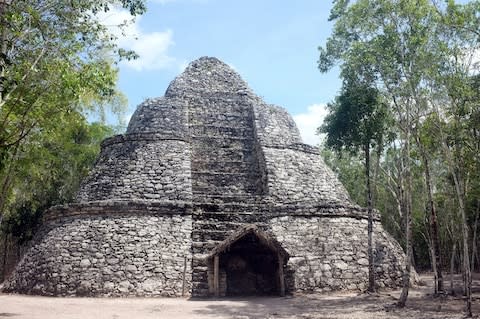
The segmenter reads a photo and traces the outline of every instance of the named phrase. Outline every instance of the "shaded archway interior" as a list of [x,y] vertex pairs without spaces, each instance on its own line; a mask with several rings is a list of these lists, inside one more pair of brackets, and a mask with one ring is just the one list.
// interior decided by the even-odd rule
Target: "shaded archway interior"
[[232,245],[229,250],[220,255],[220,269],[226,272],[226,296],[232,296],[259,295],[278,295],[280,292],[279,267],[278,254],[262,243],[254,233],[248,233]]

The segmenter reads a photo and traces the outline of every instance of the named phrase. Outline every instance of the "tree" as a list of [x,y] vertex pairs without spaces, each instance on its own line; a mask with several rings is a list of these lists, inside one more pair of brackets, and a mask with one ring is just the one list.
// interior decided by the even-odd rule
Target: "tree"
[[[407,0],[397,1],[377,0],[373,1],[361,0],[353,2],[346,0],[336,0],[329,19],[335,21],[334,31],[324,47],[320,47],[319,69],[325,73],[339,61],[343,70],[353,70],[360,74],[368,74],[387,100],[395,119],[395,126],[398,132],[397,141],[400,145],[401,155],[399,159],[401,170],[397,183],[400,188],[400,207],[404,215],[407,259],[404,275],[404,285],[398,305],[404,306],[408,295],[411,249],[411,218],[413,211],[413,187],[412,168],[414,164],[412,160],[416,133],[424,118],[433,112],[442,117],[446,112],[434,107],[440,100],[461,109],[460,104],[452,101],[461,101],[461,89],[467,83],[465,61],[472,61],[471,53],[478,49],[479,12],[480,2],[475,0],[465,5],[458,5],[453,1],[447,1],[444,6],[439,6],[436,2],[427,0]],[[464,146],[460,143],[453,143],[453,148],[447,148],[448,142],[443,144],[445,161],[451,167],[450,172],[462,172],[456,170],[462,163],[453,161],[453,149],[460,153]],[[463,173],[456,177],[457,193],[460,212],[464,211],[460,196],[463,192]],[[464,229],[464,255],[468,255],[468,228]],[[456,120],[452,117],[444,120],[453,125]],[[440,83],[454,83],[462,85],[441,85]],[[467,308],[470,309],[470,303],[467,297]],[[466,262],[464,271],[468,273]],[[462,224],[468,226],[463,218]],[[471,311],[467,310],[467,314],[471,316]]]
[[7,210],[2,223],[1,231],[6,234],[12,234],[17,241],[21,244],[31,239],[45,210],[52,206],[71,202],[83,179],[88,173],[99,153],[101,141],[114,133],[112,128],[100,123],[87,123],[86,119],[76,114],[71,114],[69,118],[64,120],[61,125],[69,124],[62,130],[35,137],[36,142],[34,145],[30,144],[22,151],[22,157],[17,165],[17,170],[13,177],[12,186],[13,199]]
[[464,5],[457,5],[453,1],[449,1],[444,8],[437,7],[442,24],[438,32],[441,45],[438,50],[443,58],[438,66],[438,71],[431,76],[431,85],[437,92],[431,103],[438,121],[437,131],[440,138],[445,162],[452,177],[461,220],[461,225],[463,252],[463,264],[467,310],[467,316],[472,316],[472,304],[471,287],[472,283],[470,257],[468,209],[467,205],[469,182],[471,176],[478,176],[478,169],[480,165],[478,153],[478,142],[476,130],[480,105],[478,104],[479,93],[478,76],[479,66],[474,64],[473,60],[480,47],[479,31],[480,27],[480,20],[478,16],[480,9],[480,0]]
[[400,172],[397,183],[400,189],[399,204],[405,223],[406,262],[403,280],[403,289],[399,302],[399,306],[404,306],[407,298],[410,279],[411,257],[412,253],[411,245],[412,188],[411,165],[411,142],[413,123],[413,110],[417,87],[416,66],[424,63],[425,56],[421,55],[425,50],[415,51],[421,44],[418,33],[425,34],[425,30],[418,28],[417,24],[421,19],[425,19],[425,7],[417,8],[417,1],[394,2],[381,0],[377,1],[360,0],[352,4],[347,1],[335,1],[330,18],[336,21],[332,36],[328,39],[325,48],[320,48],[319,68],[322,72],[326,72],[338,61],[342,61],[342,72],[347,69],[349,74],[353,72],[368,75],[373,83],[379,86],[388,98],[395,117],[399,134],[398,138],[401,143]]
[[144,0],[123,0],[119,2],[111,0],[94,1],[90,0],[42,0],[38,1],[14,0],[0,2],[0,173],[0,219],[11,194],[12,185],[19,163],[25,151],[36,145],[38,136],[62,130],[62,124],[67,125],[64,121],[71,113],[84,114],[88,111],[101,112],[104,105],[111,105],[116,111],[122,105],[115,105],[119,95],[116,89],[116,81],[117,71],[113,63],[118,59],[135,57],[135,53],[116,48],[114,36],[100,22],[96,16],[100,11],[108,11],[111,6],[118,3],[131,12],[132,16],[142,14],[145,10]]
[[443,281],[442,266],[440,258],[441,254],[440,245],[438,221],[436,206],[434,200],[432,178],[429,155],[435,152],[434,148],[439,146],[434,139],[435,132],[431,130],[431,123],[427,117],[422,124],[418,123],[419,127],[414,132],[421,159],[423,163],[424,178],[427,194],[427,199],[426,212],[429,225],[429,241],[432,269],[434,276],[434,294],[437,295],[443,291]]
[[373,240],[373,209],[372,200],[370,152],[373,146],[381,148],[387,128],[387,110],[385,106],[381,101],[377,90],[363,83],[359,83],[354,81],[346,81],[340,94],[336,99],[335,103],[329,105],[330,112],[321,128],[321,132],[327,133],[326,146],[338,151],[347,150],[353,153],[362,152],[365,160],[364,166],[366,181],[366,199],[368,210],[368,246],[369,268],[369,281],[368,292],[375,292]]

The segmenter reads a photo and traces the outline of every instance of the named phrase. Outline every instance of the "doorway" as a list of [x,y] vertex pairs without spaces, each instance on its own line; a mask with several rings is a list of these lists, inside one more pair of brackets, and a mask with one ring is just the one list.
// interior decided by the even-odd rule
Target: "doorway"
[[229,296],[254,295],[279,295],[278,261],[276,254],[261,244],[257,237],[254,234],[250,233],[232,245],[229,251],[220,255],[220,267],[226,271],[226,294]]
[[211,292],[218,296],[222,295],[231,296],[242,296],[281,295],[285,295],[284,267],[288,258],[288,253],[282,248],[278,242],[259,229],[255,226],[248,226],[243,228],[228,238],[213,250],[209,256],[211,268],[210,274],[213,280],[208,280],[211,284]]

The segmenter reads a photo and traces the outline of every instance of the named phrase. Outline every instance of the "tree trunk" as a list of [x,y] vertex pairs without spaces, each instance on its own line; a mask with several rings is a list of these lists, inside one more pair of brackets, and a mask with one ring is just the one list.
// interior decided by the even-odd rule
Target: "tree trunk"
[[[455,189],[461,220],[463,253],[462,260],[465,278],[466,308],[466,317],[472,317],[472,302],[471,289],[472,279],[469,254],[469,230],[467,222],[465,203],[466,191],[464,167],[463,158],[455,154],[461,154],[458,149],[460,146],[458,142],[452,146],[456,148],[453,152],[448,143],[444,132],[441,128],[439,131],[442,143],[443,151],[448,164],[448,168],[453,178]],[[459,120],[457,116],[452,124],[458,124]],[[437,109],[437,113],[440,114],[440,113]]]
[[475,269],[475,258],[477,250],[477,244],[476,246],[477,239],[477,235],[478,221],[480,213],[480,200],[477,200],[477,206],[475,220],[474,225],[474,229],[472,243],[471,265],[471,270],[474,271]]
[[450,261],[450,293],[453,297],[455,295],[454,284],[454,262],[456,250],[456,243],[455,241],[452,250]]
[[437,264],[435,260],[435,253],[432,242],[429,243],[430,258],[432,265],[432,270],[434,277],[434,294],[437,295],[439,290],[438,287],[438,281]]
[[466,222],[466,216],[465,212],[462,208],[461,210],[463,225],[462,224],[463,249],[463,259],[465,278],[466,303],[466,313],[467,317],[472,317],[472,297],[471,292],[472,278],[470,264],[469,256],[468,239],[468,226]]
[[365,144],[365,167],[367,192],[368,226],[368,249],[369,271],[369,281],[368,292],[375,292],[374,256],[373,255],[373,218],[372,195],[370,175],[370,146]]
[[3,244],[4,248],[3,252],[2,271],[2,277],[0,282],[1,282],[6,279],[7,271],[6,272],[7,261],[8,253],[7,255],[8,241],[8,234],[4,234],[4,240]]
[[6,72],[5,73],[6,65],[7,61],[6,60],[7,47],[6,34],[6,22],[4,17],[7,5],[6,0],[0,0],[0,23],[1,27],[0,36],[0,102],[2,102],[4,97],[5,76]]
[[416,134],[417,143],[420,149],[421,154],[424,166],[425,182],[427,190],[428,203],[427,206],[429,213],[429,224],[430,234],[432,242],[432,267],[434,274],[434,294],[436,295],[443,290],[443,277],[442,273],[440,255],[441,257],[440,249],[437,218],[436,210],[433,198],[431,177],[429,163],[427,155],[423,145],[420,140],[418,134]]
[[466,317],[472,317],[472,303],[471,288],[472,280],[470,264],[469,243],[469,231],[466,214],[465,207],[465,203],[464,199],[465,193],[464,188],[465,190],[464,184],[460,170],[456,164],[455,166],[451,165],[454,180],[459,209],[462,222],[462,234],[463,254],[462,258],[465,280],[466,308]]
[[410,213],[407,208],[404,213],[405,215],[404,220],[405,218],[405,226],[406,242],[405,267],[402,280],[403,282],[402,291],[398,303],[398,307],[405,307],[409,292],[410,284],[411,260],[411,253],[412,249],[411,242],[411,218]]
[[380,171],[380,162],[381,154],[383,149],[381,146],[377,146],[376,151],[376,161],[374,166],[374,170],[372,180],[373,187],[372,188],[372,207],[376,207],[376,203],[378,195],[377,186],[378,175]]
[[214,293],[215,297],[219,297],[220,296],[219,287],[219,257],[220,256],[216,255],[214,257]]
[[412,202],[412,193],[411,188],[412,182],[411,178],[410,161],[409,154],[410,156],[410,129],[407,125],[405,143],[405,148],[403,156],[405,175],[405,179],[404,214],[406,245],[405,267],[403,275],[403,285],[401,294],[398,303],[397,302],[398,307],[405,307],[409,292],[410,284],[411,262],[412,249],[411,236],[412,238],[411,230],[412,218],[411,220]]

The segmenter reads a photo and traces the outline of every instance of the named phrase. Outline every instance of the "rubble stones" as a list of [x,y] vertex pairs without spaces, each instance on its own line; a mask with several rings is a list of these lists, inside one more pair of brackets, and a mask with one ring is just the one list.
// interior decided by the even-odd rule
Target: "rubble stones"
[[[47,295],[74,296],[74,295],[109,296],[142,295],[147,296],[173,296],[180,295],[182,291],[183,271],[186,264],[186,290],[190,289],[191,275],[191,254],[189,248],[192,224],[190,216],[186,216],[173,220],[170,216],[164,217],[129,215],[107,215],[101,216],[87,216],[80,218],[69,217],[49,222],[48,229],[44,228],[37,244],[33,246],[17,268],[13,277],[9,280],[7,289],[11,288],[18,292],[30,294],[40,292]],[[63,234],[76,232],[80,240],[62,241]],[[60,248],[52,249],[52,242],[63,242]],[[165,276],[165,272],[168,268],[169,281]],[[65,265],[72,265],[70,270],[65,269]],[[154,268],[160,268],[162,272],[155,272]],[[33,291],[32,283],[38,283]],[[111,233],[111,229],[117,229],[116,233]],[[138,235],[143,230],[144,236]],[[131,237],[130,232],[137,234]],[[83,257],[75,257],[78,253]],[[91,240],[84,246],[86,240]],[[96,262],[89,262],[95,258]],[[42,282],[39,278],[46,278]],[[56,273],[61,276],[52,276]],[[153,282],[157,285],[147,284]],[[104,257],[97,258],[100,254]]]

